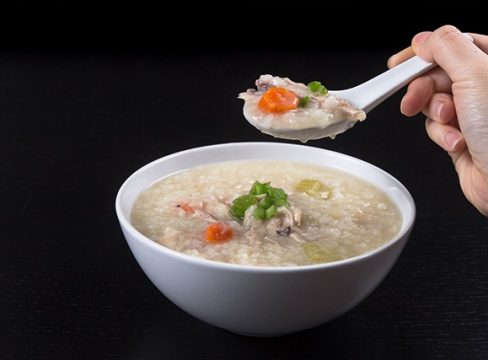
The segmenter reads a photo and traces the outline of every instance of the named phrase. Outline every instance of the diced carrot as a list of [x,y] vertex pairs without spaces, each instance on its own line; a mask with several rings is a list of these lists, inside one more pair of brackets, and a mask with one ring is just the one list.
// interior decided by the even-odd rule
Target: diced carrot
[[282,87],[272,87],[267,90],[262,96],[258,104],[260,109],[266,112],[276,113],[280,113],[295,109],[299,106],[299,97],[293,92]]
[[177,204],[177,207],[181,208],[183,210],[187,213],[189,214],[193,214],[196,210],[194,207],[187,203],[183,203],[185,202]]
[[233,230],[231,226],[225,223],[218,222],[212,223],[208,225],[205,235],[205,239],[210,243],[220,243],[228,241],[233,237]]

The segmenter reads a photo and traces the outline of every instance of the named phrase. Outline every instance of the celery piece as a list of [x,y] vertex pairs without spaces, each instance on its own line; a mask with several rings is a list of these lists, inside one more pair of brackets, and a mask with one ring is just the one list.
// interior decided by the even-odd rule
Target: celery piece
[[323,263],[336,261],[342,258],[331,250],[326,248],[320,244],[316,242],[311,242],[303,245],[303,249],[306,254],[313,263]]
[[330,195],[330,189],[318,180],[314,179],[304,179],[300,181],[295,185],[295,190],[301,192],[305,193],[310,196],[317,199],[328,199]]

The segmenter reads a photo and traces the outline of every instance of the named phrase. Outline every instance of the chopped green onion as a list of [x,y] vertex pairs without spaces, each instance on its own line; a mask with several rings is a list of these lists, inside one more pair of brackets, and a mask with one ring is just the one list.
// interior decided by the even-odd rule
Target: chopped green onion
[[279,206],[288,206],[287,198],[287,194],[285,193],[283,189],[270,187],[268,191],[268,195],[273,199],[275,204]]
[[309,87],[310,91],[315,92],[319,91],[321,84],[322,86],[321,82],[317,81],[313,81],[308,84],[308,89]]
[[272,206],[274,202],[273,200],[270,196],[266,196],[265,198],[261,200],[258,204],[258,206],[266,209]]
[[254,217],[258,219],[265,219],[266,214],[266,210],[265,209],[261,207],[257,207],[254,211]]
[[266,193],[267,187],[269,187],[269,182],[267,183],[261,183],[257,181],[255,181],[249,193],[255,195],[260,195]]
[[303,108],[307,106],[310,102],[310,97],[308,96],[304,96],[306,97],[303,97],[299,100],[298,107]]
[[273,205],[271,206],[265,210],[265,219],[269,219],[270,218],[277,214],[277,209],[276,205]]
[[322,82],[317,81],[313,81],[308,84],[308,87],[311,92],[312,92],[317,95],[327,95],[328,91],[325,87],[325,86],[320,83]]
[[256,204],[257,202],[257,198],[250,194],[246,194],[248,195],[243,195],[235,199],[234,200],[230,209],[231,215],[236,218],[238,218],[242,220],[244,217],[245,211],[251,206]]
[[233,201],[230,210],[231,215],[235,218],[242,220],[244,218],[246,210],[251,206],[256,205],[256,207],[253,214],[255,218],[265,220],[269,219],[278,213],[278,207],[285,206],[283,207],[288,207],[287,195],[283,189],[272,187],[269,182],[267,183],[261,183],[257,180],[252,186],[248,194],[240,196]]

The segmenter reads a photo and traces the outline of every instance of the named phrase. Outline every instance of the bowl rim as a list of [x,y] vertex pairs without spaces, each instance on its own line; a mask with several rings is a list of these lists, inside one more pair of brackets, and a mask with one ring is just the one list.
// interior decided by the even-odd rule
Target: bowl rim
[[[370,163],[355,157],[331,150],[300,144],[293,144],[277,142],[229,142],[196,147],[178,151],[154,160],[139,168],[128,177],[119,188],[115,201],[116,214],[121,227],[127,231],[140,243],[159,253],[171,256],[194,265],[209,267],[216,269],[222,269],[245,272],[265,272],[270,273],[314,271],[320,269],[340,267],[363,261],[384,251],[404,238],[413,227],[416,216],[416,207],[412,196],[406,187],[396,178],[384,170]],[[219,148],[238,146],[244,146],[267,145],[267,146],[307,148],[331,154],[333,156],[353,161],[372,168],[377,172],[393,181],[402,192],[406,199],[411,210],[411,217],[407,218],[402,214],[404,225],[399,233],[389,241],[374,249],[356,256],[337,261],[316,264],[288,266],[270,266],[235,264],[206,259],[182,253],[159,244],[139,232],[124,215],[121,207],[122,195],[125,189],[135,177],[162,162],[188,154]],[[263,156],[262,161],[270,160]],[[222,162],[216,161],[207,164]],[[175,172],[183,171],[187,169],[183,169]],[[237,161],[247,161],[241,159]]]

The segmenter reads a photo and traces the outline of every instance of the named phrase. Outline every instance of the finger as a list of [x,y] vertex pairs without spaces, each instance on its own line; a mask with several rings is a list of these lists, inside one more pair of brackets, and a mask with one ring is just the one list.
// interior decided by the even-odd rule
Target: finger
[[482,173],[478,171],[473,171],[474,166],[472,157],[469,151],[466,149],[451,156],[460,180],[460,184],[463,191],[468,200],[484,215],[488,217],[488,199],[486,193],[483,189],[483,186],[473,186],[473,184],[486,184],[486,179]]
[[428,77],[420,77],[411,82],[408,87],[407,92],[404,96],[401,102],[400,106],[400,110],[404,115],[409,116],[413,116],[417,114],[423,110],[426,106],[430,98],[433,93],[433,84],[432,80]]
[[457,125],[455,108],[452,96],[451,94],[441,93],[434,93],[431,97],[425,108],[422,111],[422,113],[431,119],[437,122],[442,124],[446,124]]
[[[395,54],[390,57],[387,62],[387,67],[392,68],[414,56],[415,53],[411,45]],[[488,53],[488,36],[474,33],[468,33],[473,39],[475,44],[482,50],[486,53]],[[431,32],[426,32],[427,34],[431,34]]]
[[423,110],[433,94],[436,93],[450,93],[452,90],[452,82],[445,72],[441,68],[436,68],[412,81],[409,85],[407,92],[402,100],[400,108],[402,113],[407,116],[414,116]]
[[436,68],[417,78],[418,79],[423,77],[427,77],[432,83],[434,92],[451,93],[452,91],[452,81],[445,71],[437,66]]
[[394,67],[403,62],[414,56],[415,54],[411,46],[407,48],[406,48],[395,54],[390,57],[387,62],[387,67],[390,68]]
[[484,35],[477,34],[473,33],[469,33],[469,34],[473,39],[476,46],[486,53],[488,53],[488,36]]
[[436,63],[444,69],[454,82],[476,77],[488,66],[488,62],[486,54],[455,27],[448,25],[443,26],[431,33],[425,32],[417,34],[412,41],[412,46],[415,53],[427,61]]
[[430,138],[445,151],[449,152],[454,161],[458,156],[460,151],[464,150],[465,146],[466,146],[460,130],[451,125],[443,124],[437,122],[427,117],[426,122],[426,130]]

